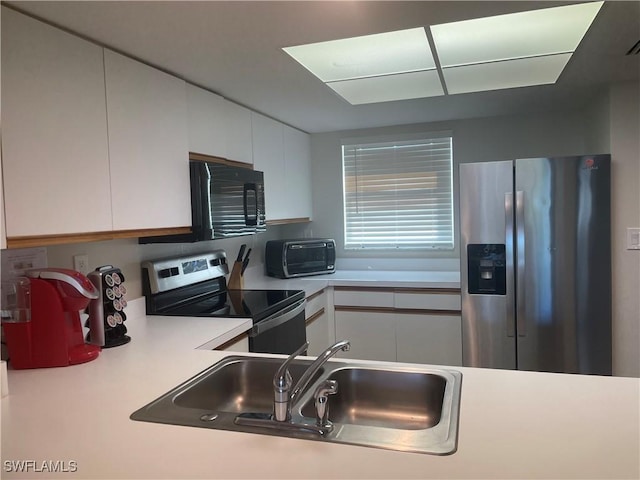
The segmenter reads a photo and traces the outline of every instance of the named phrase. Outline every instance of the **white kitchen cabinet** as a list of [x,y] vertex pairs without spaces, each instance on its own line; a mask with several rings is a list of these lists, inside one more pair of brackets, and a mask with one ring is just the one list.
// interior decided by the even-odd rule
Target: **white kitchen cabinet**
[[252,131],[252,112],[246,108],[229,101],[225,99],[224,106],[224,119],[226,127],[226,159],[250,164],[254,163],[253,155],[254,153]]
[[225,98],[190,84],[186,84],[187,102],[188,128],[189,151],[202,154],[224,158],[228,158],[227,147],[227,125],[225,115],[227,106]]
[[252,112],[253,148],[254,169],[264,172],[266,220],[270,220],[286,218],[288,196],[287,191],[290,185],[285,174],[283,124],[263,115]]
[[258,113],[253,112],[252,116],[254,163],[254,168],[264,172],[266,213],[266,219],[271,222],[296,221],[311,219],[310,141],[308,135]]
[[345,358],[386,361],[396,361],[396,348],[394,315],[388,313],[347,311],[335,311],[335,326],[336,338],[342,340],[348,340],[352,343],[350,350],[346,352],[340,352],[337,356]]
[[37,236],[106,231],[112,231],[111,196],[104,79],[103,48],[4,7],[2,13],[2,153],[7,237]]
[[249,353],[249,343],[248,334],[244,333],[240,335],[214,349],[217,350],[226,351],[230,352]]
[[297,219],[307,218],[311,219],[312,215],[312,196],[310,138],[308,134],[285,125],[284,130],[284,170],[288,181],[286,191],[288,198],[286,213],[288,218]]
[[309,343],[308,354],[314,356],[318,355],[335,342],[335,337],[330,320],[330,310],[328,304],[329,297],[326,289],[321,291],[307,297],[305,310],[306,322],[306,336]]
[[0,155],[0,249],[6,249],[6,232],[5,221],[4,204],[4,200],[2,176],[2,169],[1,152]]
[[191,219],[186,100],[186,86],[184,81],[112,51],[105,49],[106,89],[113,214],[113,229],[119,230],[182,227],[191,225]]
[[462,340],[460,306],[460,294],[459,289],[370,287],[335,287],[333,296],[336,338],[352,340],[352,350],[343,355],[351,358],[448,365],[462,365]]
[[334,306],[364,307],[379,307],[392,308],[394,305],[394,293],[393,289],[364,288],[360,289],[356,287],[334,287]]
[[430,314],[406,314],[400,313],[395,317],[397,362],[434,364],[458,366],[462,366],[462,347],[461,316],[452,314],[448,315],[440,314],[436,315]]

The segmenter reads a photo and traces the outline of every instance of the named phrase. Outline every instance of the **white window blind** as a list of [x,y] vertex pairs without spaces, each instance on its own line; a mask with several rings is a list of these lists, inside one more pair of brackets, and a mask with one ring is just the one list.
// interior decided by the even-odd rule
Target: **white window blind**
[[342,145],[345,227],[345,248],[351,249],[372,248],[420,248],[453,249],[452,136],[435,137],[418,140],[372,143],[346,143]]

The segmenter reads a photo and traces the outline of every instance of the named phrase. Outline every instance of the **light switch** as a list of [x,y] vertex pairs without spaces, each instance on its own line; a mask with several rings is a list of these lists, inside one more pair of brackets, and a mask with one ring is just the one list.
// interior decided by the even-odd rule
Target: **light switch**
[[627,228],[627,250],[640,250],[640,228]]

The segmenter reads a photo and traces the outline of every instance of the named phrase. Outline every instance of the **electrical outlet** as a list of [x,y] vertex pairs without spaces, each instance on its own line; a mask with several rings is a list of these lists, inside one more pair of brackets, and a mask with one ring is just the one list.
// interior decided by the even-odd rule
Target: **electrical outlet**
[[627,228],[627,250],[640,250],[640,228]]
[[88,255],[76,255],[73,257],[74,265],[74,269],[85,275],[89,272],[89,260]]

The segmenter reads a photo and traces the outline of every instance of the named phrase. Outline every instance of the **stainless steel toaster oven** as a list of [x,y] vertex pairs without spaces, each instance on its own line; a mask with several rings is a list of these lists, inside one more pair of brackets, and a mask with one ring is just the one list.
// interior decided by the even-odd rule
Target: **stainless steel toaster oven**
[[265,254],[266,272],[269,276],[280,278],[287,278],[331,273],[335,272],[335,243],[334,239],[317,238],[313,239],[292,239],[267,241]]

